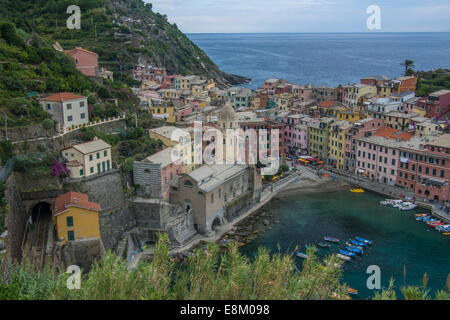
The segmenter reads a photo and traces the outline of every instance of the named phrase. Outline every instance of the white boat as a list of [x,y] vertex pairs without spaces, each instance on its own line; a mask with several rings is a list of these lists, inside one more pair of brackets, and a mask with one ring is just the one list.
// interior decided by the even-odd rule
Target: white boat
[[413,210],[418,207],[414,204],[410,202],[406,202],[402,204],[399,208],[401,211],[406,211]]
[[351,258],[342,254],[337,254],[337,258],[338,258],[345,261],[351,261]]
[[398,208],[402,205],[403,201],[404,200],[395,200],[392,202],[392,206],[395,208]]
[[380,204],[383,205],[392,205],[392,201],[394,200],[391,199],[387,199],[384,201],[380,201]]

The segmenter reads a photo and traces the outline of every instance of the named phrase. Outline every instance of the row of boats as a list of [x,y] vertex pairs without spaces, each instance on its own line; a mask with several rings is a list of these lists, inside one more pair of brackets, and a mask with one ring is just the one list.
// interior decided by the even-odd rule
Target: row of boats
[[[372,241],[365,239],[361,237],[355,237],[355,239],[350,239],[344,243],[344,249],[339,249],[339,253],[335,256],[344,261],[351,261],[355,256],[364,254],[364,249],[368,246],[372,246]],[[324,239],[325,242],[318,242],[317,245],[318,247],[323,248],[330,249],[331,247],[330,243],[339,244],[340,240],[334,237],[325,236]],[[348,287],[347,288],[347,293],[351,295],[358,295],[358,290]],[[308,254],[301,252],[297,252],[297,257],[304,259],[308,258]],[[313,246],[306,246],[306,249],[311,249]]]
[[450,235],[450,224],[446,224],[442,221],[438,219],[433,217],[429,214],[417,214],[415,215],[416,221],[424,222],[431,228],[433,228],[442,233],[443,235],[448,236]]
[[351,189],[350,192],[355,193],[363,193],[366,191],[364,189],[360,188],[358,189]]
[[[339,250],[337,256],[340,259],[346,261],[351,261],[351,259],[358,255],[362,255],[366,246],[372,245],[372,241],[365,239],[361,237],[355,237],[355,239],[351,239],[345,242],[344,248]],[[326,242],[335,243],[340,243],[340,240],[336,238],[326,236],[328,237],[324,237],[325,242],[318,242],[317,245],[322,248],[331,248],[330,244],[326,243]],[[306,253],[301,252],[297,252],[297,257],[305,259],[308,257]],[[307,250],[311,248],[311,246],[306,246]]]
[[407,202],[402,200],[391,199],[387,199],[385,200],[380,202],[381,205],[390,206],[397,208],[402,211],[408,211],[413,210],[417,208],[417,205],[411,202]]

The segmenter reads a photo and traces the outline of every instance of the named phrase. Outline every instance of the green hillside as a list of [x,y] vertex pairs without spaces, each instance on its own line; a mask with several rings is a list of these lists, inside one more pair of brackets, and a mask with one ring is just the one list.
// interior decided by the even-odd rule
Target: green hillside
[[[66,49],[80,46],[98,53],[101,65],[115,72],[115,78],[129,82],[130,71],[138,61],[147,62],[156,66],[165,66],[169,72],[183,75],[194,74],[202,75],[215,79],[220,85],[240,83],[246,79],[221,72],[208,56],[184,35],[175,24],[171,24],[167,21],[167,17],[151,10],[151,4],[146,4],[141,0],[2,0],[0,16],[13,22],[21,29],[29,33],[36,32],[48,41],[57,41]],[[81,10],[81,30],[69,30],[66,26],[66,22],[70,15],[66,12],[69,5],[78,5]]]

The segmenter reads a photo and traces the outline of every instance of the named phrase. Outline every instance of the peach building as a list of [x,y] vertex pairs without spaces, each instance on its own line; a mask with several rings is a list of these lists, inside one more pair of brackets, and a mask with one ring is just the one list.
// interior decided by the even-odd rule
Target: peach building
[[97,76],[98,64],[98,55],[95,53],[84,49],[79,47],[74,48],[76,49],[70,50],[65,50],[65,53],[70,56],[75,60],[76,68],[82,73],[87,76],[92,77]]

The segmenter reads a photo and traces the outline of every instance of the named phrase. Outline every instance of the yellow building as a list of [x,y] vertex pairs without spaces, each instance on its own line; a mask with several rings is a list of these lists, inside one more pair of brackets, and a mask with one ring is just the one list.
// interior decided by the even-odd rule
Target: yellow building
[[276,106],[279,109],[283,110],[287,110],[292,106],[295,99],[295,97],[293,94],[289,93],[283,93],[275,96]]
[[409,129],[411,123],[411,119],[417,116],[416,114],[406,114],[401,112],[397,112],[393,111],[382,115],[382,117],[385,121],[386,126],[397,130],[406,131]]
[[175,111],[175,110],[174,106],[164,105],[153,105],[149,107],[149,111],[152,115],[153,118],[164,120],[168,122],[172,122],[172,123],[176,122]]
[[69,241],[81,240],[84,239],[101,238],[100,232],[99,217],[100,205],[93,202],[89,202],[87,194],[73,192],[69,192],[56,198],[53,218],[53,222],[56,227],[57,237],[63,244]]
[[377,93],[377,87],[375,86],[360,84],[344,86],[343,102],[346,106],[354,110],[358,110],[364,101],[365,97],[371,94],[376,95]]
[[365,118],[364,114],[358,111],[356,111],[346,108],[342,108],[338,110],[337,109],[335,117],[336,116],[338,120],[346,120],[352,122],[357,122]]
[[328,163],[331,164],[340,170],[344,170],[345,159],[346,145],[346,133],[352,128],[353,124],[349,121],[341,120],[330,125],[329,129],[328,150]]
[[95,137],[94,140],[84,143],[76,145],[61,151],[63,158],[65,158],[67,167],[70,171],[70,177],[76,179],[87,177],[109,171],[112,169],[111,147],[112,146],[102,140]]

